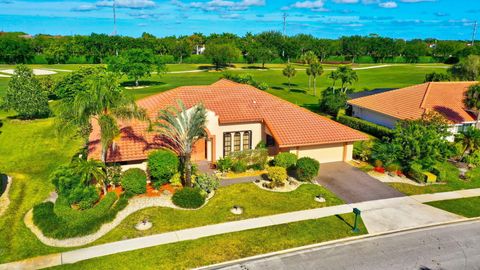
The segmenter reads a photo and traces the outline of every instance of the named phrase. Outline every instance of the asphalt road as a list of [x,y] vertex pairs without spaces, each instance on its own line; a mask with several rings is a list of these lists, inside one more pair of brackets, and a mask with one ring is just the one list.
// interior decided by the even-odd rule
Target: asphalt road
[[461,223],[447,226],[430,228],[359,240],[354,242],[338,244],[334,246],[327,246],[289,253],[272,257],[247,262],[223,268],[231,270],[284,269],[334,269],[377,270],[418,269],[427,270],[476,269],[480,269],[480,221]]

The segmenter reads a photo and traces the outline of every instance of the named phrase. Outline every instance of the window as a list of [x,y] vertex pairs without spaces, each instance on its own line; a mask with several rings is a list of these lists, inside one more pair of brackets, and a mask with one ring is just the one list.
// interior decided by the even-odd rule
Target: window
[[464,132],[468,130],[468,128],[473,127],[474,127],[474,124],[465,124],[458,126],[458,131],[459,133]]
[[251,148],[251,133],[250,131],[246,131],[244,132],[243,133],[243,150],[250,150]]
[[271,135],[267,134],[266,137],[266,145],[267,147],[271,147],[275,146],[275,141],[273,137]]
[[241,147],[241,133],[239,132],[235,132],[234,135],[234,151],[240,151]]
[[231,133],[224,133],[224,157],[232,152],[231,143]]

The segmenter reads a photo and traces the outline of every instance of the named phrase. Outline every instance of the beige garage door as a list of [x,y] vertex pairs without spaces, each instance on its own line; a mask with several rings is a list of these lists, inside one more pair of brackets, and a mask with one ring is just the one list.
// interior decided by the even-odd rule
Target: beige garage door
[[336,162],[344,160],[344,144],[335,144],[333,145],[327,145],[307,147],[302,147],[297,149],[291,150],[292,153],[296,153],[299,158],[304,157],[309,157],[313,158],[317,160],[321,163]]

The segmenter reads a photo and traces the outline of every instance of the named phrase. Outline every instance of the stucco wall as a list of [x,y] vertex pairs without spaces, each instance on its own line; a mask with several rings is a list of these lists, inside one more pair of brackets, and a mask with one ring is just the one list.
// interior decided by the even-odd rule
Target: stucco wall
[[[338,144],[333,144],[313,146],[294,148],[289,149],[288,151],[298,156],[298,158],[304,157],[308,157],[313,158],[317,160],[321,163],[335,162],[342,161],[348,161],[352,159],[353,149],[353,144],[349,143],[344,147],[343,143]],[[345,154],[345,159],[343,158]]]
[[397,119],[380,113],[363,108],[353,105],[352,104],[352,108],[353,116],[356,117],[363,119],[370,122],[390,128],[394,128],[397,121]]

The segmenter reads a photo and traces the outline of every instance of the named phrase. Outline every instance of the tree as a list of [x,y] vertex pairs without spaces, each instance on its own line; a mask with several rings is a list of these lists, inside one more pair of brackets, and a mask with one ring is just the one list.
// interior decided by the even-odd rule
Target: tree
[[340,92],[336,93],[332,87],[328,87],[325,91],[321,92],[321,97],[319,100],[320,110],[333,116],[337,115],[339,110],[343,108],[345,108],[347,100],[347,94],[343,92]]
[[450,75],[446,73],[441,73],[433,72],[425,75],[425,79],[424,82],[437,82],[446,81],[450,81]]
[[50,112],[47,95],[43,91],[38,81],[35,77],[31,69],[24,65],[20,65],[16,67],[14,74],[8,84],[6,94],[1,107],[6,110],[15,110],[20,118],[25,119],[31,119],[45,117],[49,116],[51,112]]
[[66,131],[72,128],[78,128],[85,135],[89,133],[91,120],[100,126],[101,160],[106,163],[108,151],[114,140],[120,133],[117,120],[137,119],[146,120],[146,114],[144,110],[138,107],[133,99],[125,95],[119,85],[119,77],[114,73],[102,71],[88,77],[87,90],[78,92],[73,100],[66,99],[61,103],[59,116],[57,124],[59,131]]
[[320,77],[323,73],[323,68],[321,64],[317,62],[313,62],[315,63],[311,63],[309,67],[307,69],[307,74],[314,78],[313,79],[314,96],[318,95],[317,94],[316,89],[316,83],[317,77]]
[[272,61],[273,59],[276,55],[272,50],[267,47],[257,45],[250,48],[249,53],[249,54],[253,61],[258,61],[262,64],[262,68],[265,68],[265,63],[268,62]]
[[165,64],[160,61],[153,53],[151,50],[137,49],[126,50],[120,57],[113,57],[108,59],[108,70],[125,74],[131,79],[135,80],[135,85],[139,87],[139,79],[146,76],[151,76],[151,72],[155,70],[160,74],[164,72],[166,68]]
[[476,55],[470,55],[465,59],[463,60],[459,63],[452,66],[449,70],[452,76],[453,77],[460,80],[473,81],[479,79],[480,71],[480,56]]
[[470,86],[467,91],[464,99],[463,102],[467,109],[471,110],[477,114],[477,118],[476,125],[477,129],[479,127],[480,117],[480,84],[476,84]]
[[[309,51],[305,53],[304,53],[301,58],[302,63],[309,65],[310,65],[313,63],[318,62],[318,58],[313,51]],[[306,70],[309,82],[309,91],[311,88],[311,82],[312,76],[311,71],[308,67]]]
[[191,165],[191,156],[195,143],[206,136],[206,119],[207,115],[206,110],[203,104],[198,104],[189,109],[185,107],[182,101],[178,101],[178,108],[172,106],[159,112],[159,116],[156,125],[161,136],[163,136],[169,148],[178,154],[180,158],[183,171],[182,178],[183,185],[187,187],[192,187],[191,174],[192,170]]
[[208,43],[205,52],[205,56],[210,59],[215,66],[216,70],[226,66],[238,58],[240,54],[240,52],[234,45],[230,44],[222,44]]
[[283,70],[283,75],[288,78],[288,81],[289,91],[291,87],[291,78],[295,76],[297,71],[296,70],[292,64],[287,64],[285,68]]
[[351,57],[352,63],[354,63],[357,56],[362,55],[365,53],[365,44],[364,39],[360,36],[353,36],[349,37],[342,37],[340,38],[341,46],[343,54]]
[[73,164],[73,168],[76,174],[80,177],[80,181],[85,185],[89,185],[92,180],[96,180],[98,182],[102,184],[103,192],[105,194],[107,193],[106,168],[105,164],[97,160],[92,159],[88,160],[81,158],[75,160]]
[[459,141],[460,141],[463,147],[463,153],[461,157],[463,159],[467,153],[470,153],[476,150],[480,149],[480,130],[476,128],[472,127],[469,127],[469,128],[462,132],[458,134],[457,139]]
[[332,73],[328,76],[333,80],[333,86],[332,84],[333,89],[335,86],[335,82],[340,79],[341,83],[341,87],[340,90],[345,93],[347,92],[348,88],[348,86],[353,84],[354,82],[358,81],[358,76],[356,72],[354,70],[347,66],[339,66],[337,70],[330,72]]
[[56,84],[54,90],[56,96],[61,99],[68,99],[70,100],[74,99],[76,95],[80,92],[84,92],[88,87],[88,78],[95,74],[102,72],[105,70],[103,67],[88,67],[86,68],[80,68],[80,69],[67,74],[60,79]]

